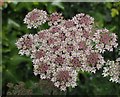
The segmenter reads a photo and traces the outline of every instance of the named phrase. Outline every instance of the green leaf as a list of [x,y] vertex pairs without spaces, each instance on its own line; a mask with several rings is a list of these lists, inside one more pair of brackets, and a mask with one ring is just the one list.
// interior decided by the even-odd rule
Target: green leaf
[[113,8],[111,10],[111,16],[114,17],[117,15],[119,15],[119,11],[117,9]]
[[8,19],[8,25],[12,25],[16,27],[20,27],[20,25],[13,20],[12,19]]
[[64,7],[61,2],[53,2],[52,5],[55,5],[62,9],[64,9]]

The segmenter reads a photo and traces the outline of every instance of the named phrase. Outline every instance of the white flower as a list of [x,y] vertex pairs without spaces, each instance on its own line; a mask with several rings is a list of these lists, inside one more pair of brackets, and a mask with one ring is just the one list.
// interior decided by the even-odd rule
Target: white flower
[[117,62],[113,61],[109,61],[109,59],[106,63],[104,68],[103,69],[103,73],[102,74],[104,77],[109,76],[110,77],[110,81],[118,83],[120,80],[120,67],[119,62],[115,61]]
[[59,88],[60,82],[56,82],[54,84],[57,88],[58,86]]

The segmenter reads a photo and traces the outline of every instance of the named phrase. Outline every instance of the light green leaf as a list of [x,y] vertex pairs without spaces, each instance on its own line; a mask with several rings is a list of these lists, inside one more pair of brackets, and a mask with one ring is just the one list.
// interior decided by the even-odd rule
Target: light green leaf
[[117,9],[113,8],[111,10],[111,16],[114,17],[117,15],[119,15],[119,11]]
[[9,25],[13,25],[17,27],[20,27],[20,25],[11,19],[8,19],[8,23]]
[[[58,6],[59,8],[64,9],[64,7],[61,2],[58,2],[58,1],[60,1],[60,0],[56,0],[55,2],[52,3],[52,5],[55,5]],[[57,2],[56,1],[57,1]]]

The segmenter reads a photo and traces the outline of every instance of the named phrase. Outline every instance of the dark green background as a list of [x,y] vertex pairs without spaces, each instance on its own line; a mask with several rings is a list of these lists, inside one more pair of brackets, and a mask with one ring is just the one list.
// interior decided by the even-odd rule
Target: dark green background
[[[6,95],[9,90],[10,92],[10,90],[7,86],[8,83],[11,83],[16,84],[22,81],[26,86],[28,88],[33,89],[34,83],[38,83],[39,81],[39,77],[35,77],[33,74],[33,68],[32,63],[29,57],[23,56],[18,55],[18,50],[15,45],[16,40],[26,33],[30,33],[34,34],[41,29],[45,29],[45,26],[42,26],[37,29],[33,29],[29,30],[23,22],[24,17],[27,13],[35,8],[45,10],[50,14],[56,11],[62,13],[63,15],[66,19],[71,18],[75,15],[82,12],[88,14],[94,18],[95,18],[95,24],[96,24],[98,28],[106,28],[115,33],[118,35],[118,41],[120,45],[120,2],[112,3],[106,2],[108,3],[83,3],[85,2],[77,3],[66,3],[68,2],[63,3],[57,2],[58,3],[52,2],[47,3],[45,2],[40,3],[36,2],[30,2],[32,3],[25,2],[27,3],[4,3],[4,5],[2,9],[2,21],[3,19],[2,26],[2,53],[3,57],[2,62],[2,67],[3,73],[2,71],[3,76],[2,81],[3,95]],[[96,95],[116,95],[120,97],[120,85],[115,83],[109,82],[109,77],[104,79],[101,75],[102,71],[101,70],[96,73],[97,74],[92,74],[80,72],[79,76],[78,77],[78,85],[75,89],[70,89],[65,93],[62,94],[71,95],[85,95],[89,97],[93,97]],[[114,60],[120,55],[119,50],[120,46],[112,52],[111,53],[107,52],[103,55],[105,58],[105,60],[109,59]],[[46,91],[47,87],[49,84],[44,86],[40,85],[38,91],[33,92],[33,94],[38,94],[40,95],[45,94],[49,94],[56,90],[51,87],[53,89],[49,89],[49,91]],[[59,92],[56,94],[60,94],[60,91],[56,91]]]

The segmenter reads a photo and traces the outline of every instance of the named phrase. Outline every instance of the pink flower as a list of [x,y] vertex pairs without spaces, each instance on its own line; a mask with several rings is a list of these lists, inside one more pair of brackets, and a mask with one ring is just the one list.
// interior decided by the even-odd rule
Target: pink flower
[[58,44],[57,46],[53,46],[53,48],[52,48],[54,52],[58,50],[60,47]]
[[49,18],[50,21],[54,22],[58,20],[59,18],[60,20],[60,15],[56,13],[54,14],[52,14]]
[[32,66],[34,66],[34,74],[37,75],[39,74],[41,79],[45,79],[50,78],[50,74],[52,74],[48,71],[50,70],[50,65],[43,62],[39,62],[38,64]]
[[79,49],[86,50],[87,47],[85,41],[80,41],[78,45],[79,45]]
[[34,10],[28,13],[24,19],[24,23],[26,23],[28,28],[32,28],[32,27],[36,28],[40,25],[41,25],[47,21],[48,17],[47,18],[47,13],[46,12],[42,10],[34,9]]
[[91,53],[91,54],[87,56],[87,61],[89,65],[96,66],[97,62],[98,62],[99,58],[97,53]]
[[83,37],[88,38],[90,36],[89,32],[88,32],[84,30],[83,30],[82,34],[83,32]]
[[60,22],[61,22],[63,18],[62,16],[63,15],[56,12],[54,13],[52,13],[49,17],[49,23],[47,24],[51,25],[49,26],[56,25]]
[[25,35],[19,39],[18,40],[16,43],[17,46],[20,51],[19,50],[19,54],[24,55],[25,54],[26,55],[30,55],[31,50],[34,48],[34,38],[32,34],[29,35],[27,34]]
[[[95,29],[97,28],[93,25],[94,23],[94,18],[93,18],[88,15],[83,14],[85,13],[78,14],[71,19],[65,20],[66,19],[63,20],[62,14],[59,14],[56,12],[49,15],[44,11],[36,9],[34,9],[34,10],[28,13],[25,18],[24,21],[28,26],[28,28],[32,28],[32,27],[36,28],[40,25],[48,21],[49,28],[44,30],[39,31],[37,34],[33,35],[25,35],[17,41],[16,45],[17,45],[20,54],[30,55],[31,58],[33,63],[34,69],[34,74],[36,75],[40,75],[40,79],[48,79],[48,78],[53,82],[56,87],[60,88],[60,90],[64,91],[68,88],[66,87],[70,87],[74,88],[77,84],[76,83],[78,73],[80,70],[85,71],[92,73],[96,73],[96,70],[98,70],[104,66],[105,64],[104,58],[103,58],[101,53],[104,53],[105,50],[112,51],[114,46],[116,48],[118,44],[117,43],[117,37],[114,33],[110,33],[109,30],[105,29]],[[118,66],[114,66],[111,62],[107,62],[113,65],[111,66],[113,67],[106,67],[104,71],[104,75],[109,72],[108,76],[110,76],[112,81],[117,81],[117,83],[119,79],[118,75],[119,73],[118,71],[116,76],[116,71],[113,70],[115,70],[119,71]],[[113,72],[112,73],[111,75],[109,71],[108,70],[108,69]]]
[[64,24],[66,28],[69,28],[75,26],[74,22],[71,20],[65,21],[65,24]]
[[60,41],[65,41],[66,37],[64,33],[59,33],[59,38],[62,40]]
[[47,72],[47,71],[49,67],[47,64],[43,63],[41,63],[38,67],[38,69],[37,69],[40,73],[44,73]]
[[79,14],[77,14],[77,15],[73,17],[73,22],[74,20],[75,24],[79,25],[81,28],[81,26],[86,28],[87,26],[88,29],[92,27],[91,26],[94,22],[94,18],[93,18],[88,15],[86,15],[83,13]]
[[28,16],[27,19],[29,19],[31,22],[37,20],[37,19],[39,16],[38,12],[34,12],[30,14],[32,15],[28,18]]
[[81,65],[81,61],[80,63],[79,58],[75,57],[73,57],[73,59],[71,61],[72,66],[76,68],[76,67],[80,67]]
[[109,33],[102,33],[101,36],[100,41],[105,44],[109,44],[111,39],[111,35],[110,37]]
[[64,58],[60,57],[62,56],[57,56],[55,59],[55,63],[57,64],[61,64],[61,66],[64,62]]
[[50,32],[54,34],[54,33],[59,32],[60,32],[60,28],[56,26],[52,27],[52,29],[51,27]]
[[96,33],[94,34],[95,38],[96,41],[97,39],[98,43],[96,44],[96,48],[103,53],[105,50],[112,51],[113,51],[113,47],[115,47],[116,48],[118,44],[117,41],[117,37],[114,33],[110,33],[109,30],[105,29],[99,29],[101,30],[96,30]]
[[32,40],[28,38],[26,38],[25,40],[24,38],[23,44],[22,44],[24,48],[24,49],[28,49],[32,47]]
[[58,79],[61,83],[62,81],[67,82],[70,78],[70,76],[69,71],[65,70],[62,70],[58,72],[57,77],[57,81]]
[[72,86],[74,88],[76,85],[76,80],[77,72],[72,69],[73,68],[67,67],[60,67],[59,69],[58,67],[55,73],[54,71],[53,78],[50,80],[55,83],[53,84],[57,87],[58,87],[63,91],[65,91],[67,87]]
[[71,31],[70,34],[70,36],[75,37],[76,32],[75,31]]
[[81,17],[81,19],[79,21],[80,24],[90,25],[91,24],[91,20],[89,16],[85,16]]
[[39,59],[45,56],[45,51],[41,49],[41,50],[36,51],[35,54],[35,58],[38,59]]
[[69,44],[69,46],[68,44],[66,48],[68,53],[69,52],[70,52],[74,50],[74,48],[73,44]]
[[48,46],[49,45],[54,44],[55,41],[57,41],[53,38],[49,38],[47,41]]
[[46,38],[46,34],[43,30],[43,32],[38,32],[38,35],[39,39],[45,39]]

